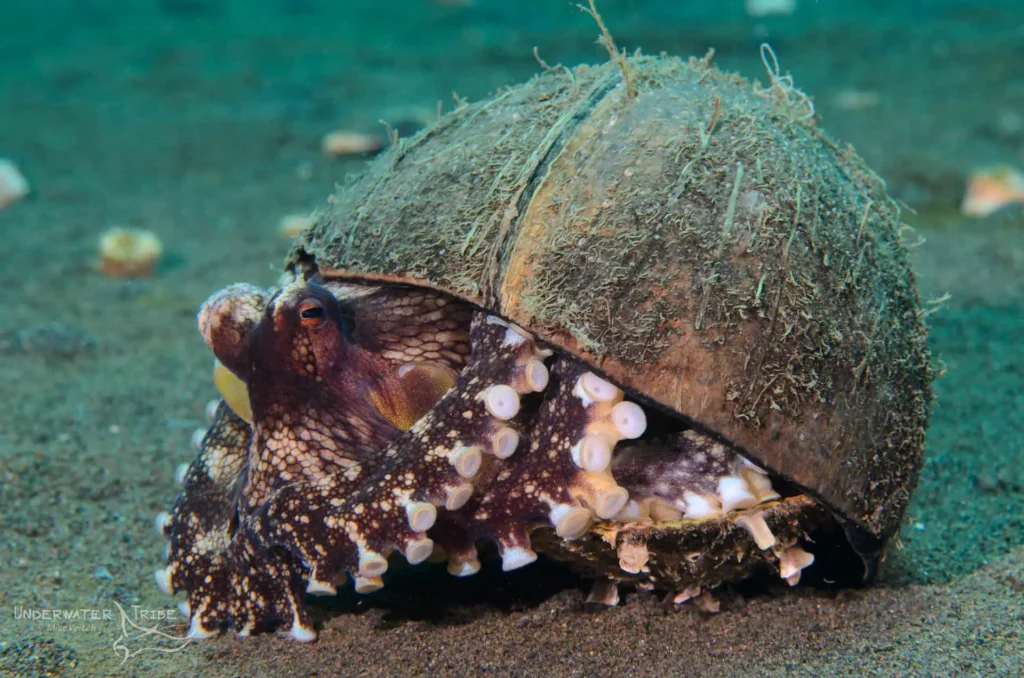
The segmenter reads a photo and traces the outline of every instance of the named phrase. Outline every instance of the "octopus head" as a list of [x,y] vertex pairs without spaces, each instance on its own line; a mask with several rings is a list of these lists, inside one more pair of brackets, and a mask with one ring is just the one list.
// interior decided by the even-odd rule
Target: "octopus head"
[[248,383],[257,371],[272,370],[275,376],[287,371],[301,378],[321,378],[332,370],[342,355],[351,331],[352,317],[327,289],[314,284],[296,283],[282,289],[272,296],[264,289],[248,284],[231,285],[211,296],[201,307],[198,318],[201,334],[219,362],[242,381]]
[[201,307],[198,318],[201,334],[216,358],[214,378],[220,392],[234,411],[251,424],[253,401],[259,410],[287,398],[289,408],[302,408],[317,402],[332,409],[344,407],[348,416],[381,417],[396,428],[405,430],[426,413],[452,384],[457,374],[447,365],[425,362],[406,361],[382,350],[388,340],[388,332],[378,327],[380,316],[388,316],[389,304],[378,299],[347,300],[338,298],[329,288],[314,283],[301,281],[287,285],[273,294],[251,284],[232,285],[212,295]]
[[353,319],[350,311],[326,289],[314,284],[299,283],[284,288],[270,299],[260,324],[255,328],[250,352],[253,357],[253,367],[273,373],[274,378],[321,381],[344,369],[346,355],[351,363],[358,362],[358,354],[350,350]]

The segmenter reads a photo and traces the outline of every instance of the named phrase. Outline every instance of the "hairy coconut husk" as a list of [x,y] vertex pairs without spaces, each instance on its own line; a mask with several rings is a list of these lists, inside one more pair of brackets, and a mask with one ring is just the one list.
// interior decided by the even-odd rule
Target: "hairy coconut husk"
[[899,208],[851,148],[840,147],[814,126],[804,97],[777,78],[767,90],[715,69],[706,60],[636,57],[621,63],[550,70],[486,101],[463,106],[369,165],[363,177],[341,189],[291,253],[290,266],[331,276],[429,286],[486,307],[586,361],[646,403],[680,414],[698,428],[729,441],[755,462],[785,477],[824,504],[845,524],[855,547],[869,557],[896,531],[918,477],[930,408],[932,375],[921,306],[900,234]]

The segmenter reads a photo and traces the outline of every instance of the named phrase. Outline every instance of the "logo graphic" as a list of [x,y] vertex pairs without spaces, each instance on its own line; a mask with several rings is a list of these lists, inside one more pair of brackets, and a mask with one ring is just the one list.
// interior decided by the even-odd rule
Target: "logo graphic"
[[145,652],[153,652],[165,654],[170,654],[182,651],[194,641],[191,637],[170,633],[170,631],[181,628],[180,624],[165,625],[162,627],[158,624],[151,627],[142,626],[115,601],[112,601],[120,615],[120,636],[113,641],[113,649],[121,658],[122,665],[131,658]]

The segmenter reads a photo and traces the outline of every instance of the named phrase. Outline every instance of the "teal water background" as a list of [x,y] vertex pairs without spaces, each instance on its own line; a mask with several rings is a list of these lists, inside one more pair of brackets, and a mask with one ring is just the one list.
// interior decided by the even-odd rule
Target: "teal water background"
[[[109,607],[110,601],[161,608],[169,605],[151,583],[163,549],[150,521],[174,500],[173,469],[193,455],[187,440],[212,392],[208,355],[194,328],[194,310],[210,292],[232,281],[272,284],[288,243],[276,232],[279,217],[317,207],[363,160],[323,157],[321,135],[339,127],[379,133],[381,120],[427,119],[454,106],[452,93],[474,101],[538,72],[533,47],[549,64],[603,61],[594,24],[570,2],[478,0],[471,6],[443,6],[427,0],[384,2],[157,0],[5,0],[0,6],[0,156],[14,160],[32,183],[32,195],[0,213],[0,672],[33,675],[105,675],[306,672],[344,660],[366,674],[508,672],[527,666],[564,674],[641,665],[655,672],[759,673],[1012,675],[1020,665],[1024,603],[1024,216],[1012,208],[983,220],[963,218],[957,210],[971,171],[998,163],[1024,168],[1024,6],[1014,1],[799,2],[792,16],[752,19],[739,2],[604,1],[597,5],[622,48],[700,56],[713,45],[719,67],[765,81],[757,45],[768,40],[799,87],[813,96],[825,130],[854,146],[885,179],[923,243],[912,252],[924,299],[950,298],[930,317],[933,352],[942,365],[926,465],[897,550],[891,552],[878,587],[862,592],[783,591],[751,599],[729,598],[717,618],[686,611],[654,620],[662,635],[639,633],[656,604],[639,602],[596,619],[577,614],[579,591],[561,583],[526,607],[470,606],[463,596],[444,624],[383,610],[395,601],[321,613],[329,631],[311,654],[269,638],[246,646],[231,638],[169,657],[142,656],[125,668],[110,647],[117,630],[104,625],[72,632],[14,619],[13,607]],[[95,271],[97,234],[117,224],[154,230],[167,251],[155,277],[134,281],[108,279]],[[649,649],[631,665],[608,639],[624,637]],[[512,588],[526,598],[538,585],[518,576]],[[529,648],[547,648],[544,663],[530,658]]]

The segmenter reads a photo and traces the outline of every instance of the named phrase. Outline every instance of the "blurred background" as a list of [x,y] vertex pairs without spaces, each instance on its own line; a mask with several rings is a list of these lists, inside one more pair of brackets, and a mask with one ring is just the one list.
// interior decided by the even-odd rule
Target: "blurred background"
[[[463,100],[480,100],[541,70],[533,50],[550,65],[605,61],[594,21],[568,0],[3,0],[0,4],[0,602],[0,673],[34,665],[39,675],[118,674],[109,630],[63,635],[9,618],[11,606],[168,605],[151,583],[163,549],[150,521],[175,500],[174,468],[195,455],[187,442],[213,392],[208,354],[195,329],[194,311],[208,294],[230,282],[274,283],[290,236],[345,178],[388,141],[383,121],[407,135]],[[880,670],[1009,674],[1019,661],[1024,571],[1024,216],[1024,5],[1018,0],[600,0],[597,5],[620,48],[701,57],[713,46],[718,67],[767,83],[758,45],[768,41],[796,86],[813,97],[822,128],[863,155],[902,203],[937,362],[944,370],[929,439],[929,457],[898,548],[889,555],[880,586],[862,595],[787,590],[780,601],[740,598],[723,610],[756,609],[756,614],[668,617],[681,634],[709,634],[689,667],[740,676],[754,668],[733,652],[737,644],[791,673],[814,662],[859,676],[864,655]],[[569,636],[585,656],[602,657],[607,644],[586,632],[618,624],[636,630],[647,608],[627,606],[580,629],[548,624],[576,604],[574,585],[560,583],[523,610],[503,602],[452,621],[461,634],[489,618],[520,647]],[[405,666],[435,672],[411,637],[442,632],[382,617],[324,613],[330,624],[351,628],[320,645],[317,656],[343,656],[376,629]],[[226,658],[235,639],[139,671],[272,674],[278,665],[261,651]],[[651,671],[676,650],[649,641]],[[288,646],[264,645],[296,662],[315,661]],[[494,671],[511,670],[510,655],[492,654]],[[519,591],[535,591],[528,572],[517,579]],[[485,665],[452,658],[451,670]]]
[[[145,156],[158,151],[169,156],[158,170],[198,174],[235,163],[284,165],[317,160],[319,137],[335,127],[379,132],[378,120],[433,119],[439,101],[450,110],[453,92],[472,101],[538,72],[533,47],[549,63],[577,64],[603,59],[593,22],[570,1],[552,0],[345,0],[6,0],[0,8],[0,72],[3,155],[19,157],[28,171],[47,170],[38,190],[51,190],[59,178],[46,164],[54,154],[83,154],[98,162],[115,162],[127,176],[142,171],[158,180]],[[1015,0],[976,2],[965,0],[846,1],[818,0],[606,0],[599,5],[621,48],[701,57],[713,45],[719,67],[764,80],[757,46],[768,40],[799,87],[812,94],[826,130],[853,145],[888,179],[896,195],[916,208],[956,206],[967,175],[975,167],[1001,163],[1024,164],[1024,12]],[[122,157],[113,141],[132,137],[135,152]]]

